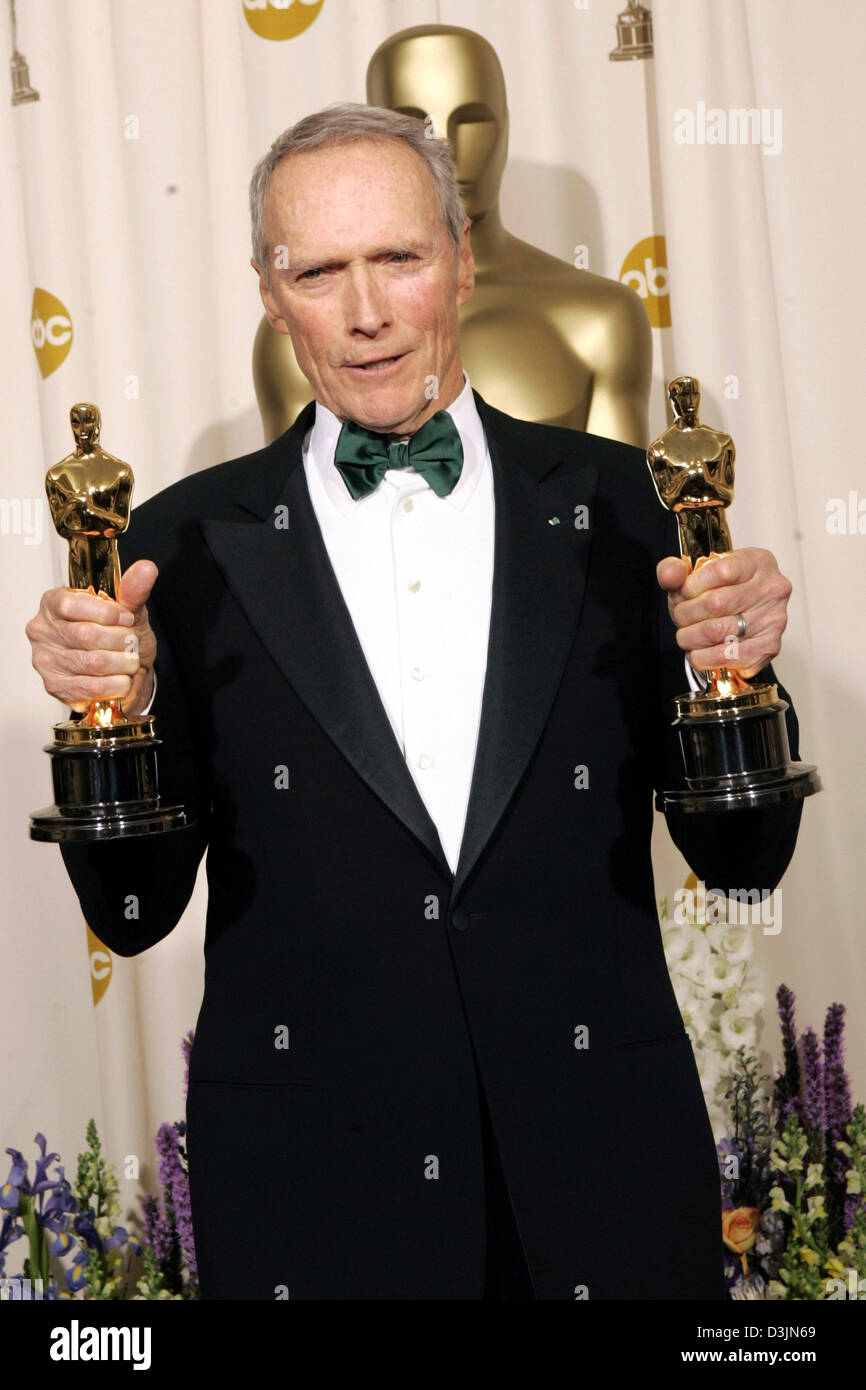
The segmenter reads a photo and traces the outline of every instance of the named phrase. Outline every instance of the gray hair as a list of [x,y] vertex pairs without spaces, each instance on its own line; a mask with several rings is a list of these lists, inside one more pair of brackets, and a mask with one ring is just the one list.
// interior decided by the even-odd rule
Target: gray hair
[[448,141],[433,134],[426,123],[415,117],[384,108],[355,103],[334,103],[322,110],[305,117],[278,136],[254,168],[249,188],[253,257],[264,273],[266,283],[271,284],[267,239],[264,228],[264,204],[271,177],[278,164],[289,155],[365,140],[400,139],[421,157],[433,180],[446,229],[456,254],[463,226],[467,219],[458,188],[452,154]]

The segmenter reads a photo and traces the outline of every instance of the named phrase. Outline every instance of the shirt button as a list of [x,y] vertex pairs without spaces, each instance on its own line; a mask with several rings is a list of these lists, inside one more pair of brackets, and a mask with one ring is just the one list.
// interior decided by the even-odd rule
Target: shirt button
[[406,512],[411,512],[414,507],[414,501],[410,498],[405,498],[400,504],[401,508]]
[[432,756],[427,754],[421,754],[417,760],[417,765],[420,769],[425,770],[429,768],[432,763]]
[[420,589],[421,585],[421,580],[416,580],[408,583],[408,587],[411,592],[416,592]]
[[412,678],[417,681],[421,681],[425,679],[425,673],[422,668],[416,666],[411,672]]

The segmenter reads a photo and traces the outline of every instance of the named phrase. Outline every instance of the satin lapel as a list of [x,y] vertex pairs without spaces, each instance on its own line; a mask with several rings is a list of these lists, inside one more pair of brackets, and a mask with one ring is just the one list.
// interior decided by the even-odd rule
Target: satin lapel
[[[491,409],[475,394],[485,430],[494,473],[495,549],[491,623],[480,729],[465,829],[455,879],[452,901],[458,896],[503,815],[531,759],[552,706],[575,636],[584,596],[599,468],[591,463],[551,473],[559,459],[573,458],[581,436],[559,454],[546,449],[540,456],[538,440],[524,439],[524,427],[512,428],[504,415]],[[588,507],[589,526],[578,528],[575,508],[582,504]]]
[[[267,471],[252,476],[246,505],[263,519],[232,521],[201,519],[200,528],[226,582],[255,631],[307,709],[341,753],[391,812],[415,835],[446,875],[451,876],[437,831],[408,770],[368,666],[324,544],[310,497],[301,460],[301,419],[280,442],[286,454],[280,495],[267,497]],[[288,528],[275,526],[275,507],[288,507]]]

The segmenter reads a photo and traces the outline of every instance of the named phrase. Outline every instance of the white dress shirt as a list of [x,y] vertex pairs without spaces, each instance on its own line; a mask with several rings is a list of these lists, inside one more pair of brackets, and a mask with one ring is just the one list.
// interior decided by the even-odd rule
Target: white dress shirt
[[479,731],[491,609],[494,545],[494,495],[491,463],[469,380],[465,373],[463,390],[447,409],[459,433],[465,455],[460,478],[450,494],[441,499],[413,468],[387,470],[376,490],[354,501],[333,461],[342,422],[318,401],[314,423],[304,442],[303,463],[313,506],[326,548],[371,673],[407,767],[436,826],[448,864],[455,871],[462,839]]
[[[441,499],[413,468],[387,469],[377,489],[358,500],[352,498],[333,460],[342,421],[317,400],[314,422],[303,442],[302,459],[311,500],[326,549],[379,696],[408,769],[438,831],[447,862],[455,872],[464,829],[480,724],[492,597],[495,521],[493,478],[487,443],[466,372],[463,389],[447,409],[461,437],[464,459],[461,475],[451,494]],[[690,688],[699,689],[688,660],[684,660]]]

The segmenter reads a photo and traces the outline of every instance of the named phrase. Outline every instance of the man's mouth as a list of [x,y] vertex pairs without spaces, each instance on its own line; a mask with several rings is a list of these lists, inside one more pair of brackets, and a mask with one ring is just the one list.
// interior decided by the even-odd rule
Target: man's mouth
[[371,360],[366,362],[346,365],[353,371],[366,375],[375,375],[385,371],[403,359],[408,354],[403,354]]

